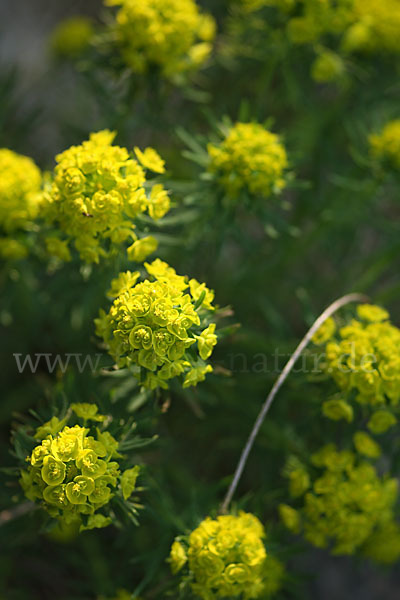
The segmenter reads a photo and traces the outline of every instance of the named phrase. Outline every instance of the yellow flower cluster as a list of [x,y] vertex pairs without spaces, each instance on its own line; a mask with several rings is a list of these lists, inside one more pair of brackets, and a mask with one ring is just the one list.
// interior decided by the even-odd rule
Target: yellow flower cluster
[[[63,260],[68,260],[70,256],[69,244],[72,240],[81,258],[87,262],[99,262],[100,258],[117,251],[119,245],[129,239],[137,242],[133,220],[146,210],[152,219],[158,219],[164,216],[170,208],[170,202],[167,191],[159,184],[148,186],[143,168],[140,163],[147,169],[161,174],[164,170],[164,163],[153,149],[147,149],[144,153],[135,148],[137,160],[130,155],[127,149],[111,145],[116,133],[105,130],[90,135],[90,139],[77,146],[73,146],[56,157],[57,162],[51,187],[46,193],[46,217],[58,230],[57,235],[50,236],[46,239],[48,251]],[[61,240],[60,235],[66,236]]]
[[288,161],[286,151],[278,135],[274,134],[258,123],[239,123],[230,128],[225,137],[218,145],[212,144],[208,145],[209,162],[208,171],[214,174],[228,195],[235,197],[243,190],[258,196],[267,197],[275,193],[279,193],[285,186],[284,172],[288,165]]
[[27,498],[34,502],[39,502],[46,511],[63,525],[79,524],[81,530],[105,527],[111,523],[111,518],[98,511],[108,504],[117,491],[127,500],[135,488],[139,467],[128,469],[121,474],[119,463],[115,459],[122,458],[118,451],[119,442],[106,430],[95,429],[92,436],[91,427],[86,427],[87,421],[102,422],[107,418],[98,413],[97,405],[83,403],[70,405],[76,417],[83,419],[85,426],[75,425],[71,427],[66,425],[67,419],[61,421],[54,417],[47,423],[37,429],[34,437],[41,441],[34,449],[27,459],[29,466],[21,471],[20,483]]
[[336,324],[333,318],[329,317],[330,318],[326,319],[313,336],[312,339],[313,343],[318,345],[322,344],[332,338],[336,331]]
[[[284,524],[294,533],[303,532],[306,539],[315,546],[323,548],[332,545],[333,554],[352,554],[359,550],[384,528],[394,525],[394,508],[398,493],[398,484],[396,479],[380,478],[372,465],[359,458],[351,451],[338,451],[333,444],[329,444],[313,455],[311,459],[312,464],[318,471],[318,476],[311,485],[311,476],[304,466],[291,473],[291,496],[303,497],[303,505],[297,510],[286,504],[280,505],[280,513]],[[358,438],[357,442],[363,450],[371,450],[368,441]],[[297,479],[298,485],[293,484]]]
[[364,51],[369,52],[384,51],[397,53],[400,52],[400,39],[398,33],[400,29],[400,6],[398,0],[354,0],[352,15],[352,25],[345,33],[343,41],[343,48],[348,51]]
[[266,598],[275,593],[280,588],[283,575],[283,566],[278,560],[267,555],[263,540],[265,533],[261,522],[252,514],[240,512],[238,516],[228,515],[220,516],[215,519],[208,517],[186,538],[177,538],[172,546],[169,560],[172,572],[177,573],[185,567],[193,592],[204,600],[210,600],[223,597],[249,599],[262,597]]
[[40,209],[42,176],[40,170],[30,158],[18,154],[3,147],[0,151],[0,255],[6,258],[21,258],[28,253],[24,241],[24,237],[19,238],[22,233],[32,229],[34,220],[37,216]]
[[[334,35],[341,36],[341,46],[343,50],[348,52],[359,51],[389,51],[396,52],[400,51],[400,42],[398,36],[398,32],[400,24],[400,8],[397,0],[327,0],[323,2],[315,2],[315,0],[304,0],[290,3],[296,10],[296,16],[291,17],[288,23],[288,32],[291,39],[294,43],[314,43],[319,41],[326,35]],[[267,2],[263,4],[272,4],[281,8],[282,2]],[[284,5],[285,10],[291,7]]]
[[115,35],[123,58],[135,73],[145,73],[153,67],[158,68],[164,76],[169,77],[179,73],[197,69],[206,61],[212,49],[212,41],[215,35],[215,23],[213,18],[206,14],[201,14],[194,0],[143,0],[139,3],[135,0],[104,0],[108,6],[121,6],[116,14],[115,29]]
[[92,22],[89,18],[82,16],[76,16],[62,21],[55,29],[52,33],[50,41],[51,47],[54,53],[59,56],[72,58],[80,56],[87,47],[94,35],[94,27]]
[[400,169],[400,119],[387,122],[380,134],[373,134],[369,136],[370,152],[373,158],[387,162],[396,169]]
[[363,549],[363,554],[368,558],[376,562],[386,564],[392,564],[396,562],[400,559],[400,525],[394,521],[390,521],[383,524],[375,533],[371,535]]
[[391,411],[399,405],[400,395],[400,329],[390,323],[387,311],[377,306],[366,304],[357,306],[358,319],[354,319],[337,331],[339,336],[335,337],[335,326],[333,320],[327,321],[314,337],[314,341],[325,343],[326,362],[324,366],[325,371],[334,379],[341,391],[341,397],[326,401],[323,406],[324,415],[336,420],[342,419],[353,420],[353,408],[350,403],[354,398],[358,403],[372,407],[374,411],[368,423],[369,430],[376,434],[383,433],[398,421]]
[[[242,1],[253,10],[264,7],[275,7],[286,14],[287,31],[289,39],[295,44],[311,44],[318,49],[318,44],[331,41],[333,36],[338,37],[337,50],[346,55],[356,52],[367,53],[387,52],[392,53],[400,53],[400,38],[398,34],[400,27],[400,4],[397,0],[248,0]],[[341,57],[330,50],[322,48],[312,68],[311,73],[314,79],[320,82],[336,79],[344,73],[345,68]]]
[[345,68],[343,60],[337,53],[325,48],[321,48],[318,52],[315,60],[312,65],[311,71],[311,75],[314,80],[320,83],[328,82],[340,79],[345,74]]
[[295,7],[301,11],[295,16],[290,18],[287,26],[290,39],[295,43],[314,43],[321,40],[323,36],[328,34],[341,35],[353,21],[353,8],[354,0],[329,0],[322,2],[316,2],[312,0],[304,0],[304,2],[297,1]]
[[204,379],[206,374],[212,371],[212,367],[204,361],[210,356],[217,341],[214,323],[209,324],[214,308],[212,304],[215,293],[196,280],[177,275],[174,269],[161,260],[157,259],[150,264],[144,263],[150,277],[139,283],[140,272],[130,272],[122,273],[112,283],[109,294],[115,299],[108,313],[101,311],[96,323],[97,334],[104,339],[112,356],[119,367],[136,366],[134,373],[145,387],[152,389],[157,387],[168,388],[167,381],[177,376],[184,375],[183,387],[195,385]]

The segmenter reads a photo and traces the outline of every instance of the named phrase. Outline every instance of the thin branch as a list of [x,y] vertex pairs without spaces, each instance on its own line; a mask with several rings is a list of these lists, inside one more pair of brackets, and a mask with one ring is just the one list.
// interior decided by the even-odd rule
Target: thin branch
[[269,410],[276,395],[290,373],[297,360],[310,341],[314,334],[326,320],[342,307],[351,302],[365,302],[369,300],[365,295],[353,293],[338,299],[334,302],[320,315],[307,332],[288,361],[283,370],[274,384],[261,409],[257,417],[246,444],[242,452],[235,472],[231,483],[224,500],[220,508],[220,513],[226,513],[239,482],[246,464],[249,455],[261,426]]

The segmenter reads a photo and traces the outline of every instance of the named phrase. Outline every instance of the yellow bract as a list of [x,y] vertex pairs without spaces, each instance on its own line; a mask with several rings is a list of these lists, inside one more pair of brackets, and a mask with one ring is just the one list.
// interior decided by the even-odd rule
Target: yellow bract
[[92,22],[89,18],[81,16],[76,16],[62,21],[55,29],[52,33],[50,41],[52,49],[56,55],[72,58],[78,57],[88,46],[94,34],[94,27]]
[[169,77],[179,73],[197,69],[205,62],[212,49],[212,43],[215,33],[215,23],[212,17],[205,14],[201,14],[194,0],[143,0],[139,2],[135,0],[105,0],[105,4],[112,6],[120,6],[115,19],[114,29],[117,42],[123,58],[133,71],[139,73],[147,72],[151,67],[158,67],[164,76]]
[[387,410],[380,410],[390,407],[394,408],[398,406],[400,398],[400,329],[390,323],[388,312],[379,306],[364,304],[357,307],[358,319],[353,319],[336,333],[334,325],[325,326],[325,331],[317,332],[315,341],[324,341],[326,358],[324,369],[335,381],[341,390],[342,398],[329,400],[323,404],[324,415],[333,419],[343,418],[350,421],[354,418],[351,403],[354,397],[358,403],[372,407],[379,412],[375,419],[371,418],[370,431],[383,432],[396,422],[395,417]]
[[[50,189],[46,193],[46,218],[58,230],[58,234],[47,238],[47,248],[57,256],[65,260],[69,257],[69,244],[73,242],[81,258],[87,262],[99,262],[100,258],[117,252],[120,245],[128,239],[136,240],[134,219],[147,210],[152,219],[158,219],[164,216],[170,207],[169,195],[160,184],[155,185],[147,192],[149,186],[143,169],[139,162],[130,155],[127,149],[111,145],[116,133],[105,130],[90,135],[90,139],[77,146],[73,146],[56,157],[57,165],[54,171],[54,178]],[[155,151],[150,151],[153,163]],[[60,235],[67,239],[59,240]]]
[[381,448],[367,433],[362,431],[359,431],[354,434],[353,439],[354,445],[359,454],[371,458],[378,458],[381,454]]
[[[302,506],[297,510],[285,504],[280,506],[280,514],[285,525],[296,534],[303,530],[305,538],[317,547],[326,547],[333,543],[333,554],[352,554],[359,550],[378,532],[394,520],[394,508],[398,494],[398,484],[396,479],[380,478],[372,465],[363,461],[350,451],[338,451],[332,443],[324,447],[312,456],[312,464],[321,471],[320,476],[313,482],[311,491],[305,491]],[[357,432],[354,440],[357,450],[364,455],[376,457],[381,452],[376,443],[365,433]]]
[[187,567],[190,582],[194,593],[205,600],[223,597],[235,598],[239,597],[249,599],[263,597],[267,597],[279,589],[284,567],[274,558],[267,556],[263,540],[265,533],[261,522],[252,514],[240,512],[238,516],[229,515],[220,516],[215,519],[208,517],[193,531],[185,542],[180,538],[173,543],[169,560],[172,571],[176,573]]
[[400,120],[394,120],[387,123],[379,134],[374,134],[369,137],[370,151],[372,156],[382,161],[386,161],[392,165],[395,169],[400,169]]
[[[128,498],[134,490],[139,467],[129,469],[121,474],[118,462],[114,461],[122,456],[118,452],[118,441],[107,431],[101,432],[97,429],[94,436],[90,435],[90,428],[77,425],[72,427],[64,426],[66,419],[60,421],[54,416],[49,422],[37,429],[35,438],[43,440],[34,449],[28,458],[29,466],[21,471],[20,483],[28,499],[39,502],[52,517],[58,519],[63,525],[76,524],[83,529],[107,526],[112,520],[97,511],[107,505],[120,484],[123,497]],[[85,421],[104,421],[105,417],[99,415],[97,405],[82,403],[70,405],[74,413]]]
[[344,49],[372,52],[381,51],[392,52],[396,53],[400,51],[400,40],[399,36],[400,24],[400,6],[398,0],[354,0],[354,4],[352,13],[354,23],[350,29],[346,32],[343,42]]
[[396,522],[391,520],[382,525],[369,539],[363,550],[364,555],[376,562],[386,564],[392,564],[398,561],[400,557],[400,525]]
[[[212,302],[214,293],[198,282],[176,274],[175,270],[163,261],[157,259],[150,264],[144,263],[150,278],[136,284],[139,273],[122,273],[112,282],[111,291],[116,297],[108,313],[101,311],[96,323],[97,334],[107,343],[110,352],[119,367],[135,365],[140,368],[136,372],[141,384],[148,388],[168,387],[167,380],[181,375],[185,376],[183,386],[195,385],[204,379],[206,374],[212,371],[212,367],[204,362],[210,355],[217,341],[215,333],[215,324],[211,324],[205,329],[206,320],[211,319],[213,309]],[[197,341],[197,351],[193,348]]]
[[397,0],[326,0],[322,2],[313,0],[301,0],[286,2],[279,0],[259,0],[258,5],[273,5],[287,12],[296,7],[296,16],[290,15],[287,26],[289,36],[294,43],[312,43],[320,41],[323,36],[333,35],[340,36],[343,50],[347,52],[374,52],[381,51],[400,52],[400,42],[398,34],[400,23],[400,7]]
[[[242,0],[243,6],[251,12],[266,7],[273,7],[281,12],[280,18],[284,19],[287,36],[290,42],[294,44],[310,45],[317,52],[317,56],[311,67],[311,76],[318,82],[326,82],[340,79],[346,73],[346,63],[343,59],[356,53],[366,56],[373,54],[396,54],[400,52],[400,3],[396,0]],[[334,49],[320,46],[334,43]],[[268,23],[270,15],[266,14],[266,20]]]
[[158,241],[152,236],[147,236],[139,240],[136,240],[131,246],[127,248],[127,254],[129,259],[138,262],[142,262],[151,254],[158,248]]
[[208,144],[209,163],[208,170],[215,175],[229,196],[236,197],[240,191],[246,190],[250,193],[258,196],[267,197],[282,190],[285,186],[284,172],[288,165],[286,150],[280,140],[279,136],[269,131],[259,124],[255,123],[236,123],[228,132],[224,140],[218,145]]
[[325,416],[333,420],[339,420],[343,419],[349,422],[353,421],[354,414],[352,406],[345,401],[341,399],[331,399],[324,402],[322,406],[322,411]]
[[165,173],[165,162],[158,154],[153,148],[146,148],[143,153],[138,147],[134,147],[134,151],[138,160],[141,164],[144,167],[158,173]]
[[316,344],[323,344],[333,336],[336,330],[336,325],[334,319],[330,316],[319,328],[313,336],[312,341]]
[[312,78],[316,81],[322,83],[337,80],[344,74],[345,70],[344,64],[342,58],[337,54],[327,49],[323,49],[318,52],[318,55],[313,64],[311,70]]
[[38,215],[41,203],[41,192],[42,176],[40,170],[30,158],[18,154],[3,147],[0,151],[0,254],[6,258],[21,258],[28,253],[23,238],[19,240],[14,237],[33,228],[33,222]]

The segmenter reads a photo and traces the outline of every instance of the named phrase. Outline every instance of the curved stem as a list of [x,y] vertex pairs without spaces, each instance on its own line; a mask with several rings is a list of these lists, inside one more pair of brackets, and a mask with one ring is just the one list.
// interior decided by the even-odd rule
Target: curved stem
[[344,296],[338,299],[329,306],[324,311],[316,320],[305,335],[286,364],[283,370],[274,384],[263,405],[257,417],[246,444],[242,452],[231,483],[220,509],[220,513],[226,513],[233,496],[235,492],[244,469],[249,455],[261,426],[269,410],[276,395],[290,373],[297,360],[310,341],[314,334],[329,317],[342,307],[351,302],[365,302],[369,300],[365,295],[355,293]]

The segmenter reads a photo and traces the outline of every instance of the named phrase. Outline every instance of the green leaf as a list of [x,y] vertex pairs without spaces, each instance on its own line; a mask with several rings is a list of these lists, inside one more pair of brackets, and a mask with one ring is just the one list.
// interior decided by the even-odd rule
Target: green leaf
[[106,527],[112,523],[112,519],[101,514],[95,514],[89,516],[88,520],[86,525],[82,524],[80,527],[80,532],[97,528],[102,528]]
[[122,475],[120,480],[121,484],[122,493],[125,500],[126,500],[130,497],[134,490],[136,485],[136,481],[140,471],[139,465],[134,467],[126,470]]

